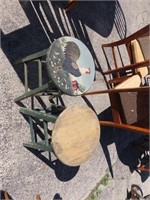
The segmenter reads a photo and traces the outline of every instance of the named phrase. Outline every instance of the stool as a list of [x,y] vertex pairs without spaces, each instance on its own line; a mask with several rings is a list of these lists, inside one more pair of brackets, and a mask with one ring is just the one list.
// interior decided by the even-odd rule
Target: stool
[[[86,92],[91,86],[93,82],[95,74],[95,70],[93,58],[88,49],[81,41],[75,38],[67,36],[59,38],[53,42],[49,49],[44,50],[21,59],[16,61],[13,65],[18,65],[22,64],[24,67],[24,77],[25,93],[15,99],[15,102],[18,102],[24,99],[29,97],[36,96],[48,95],[50,99],[60,96],[63,94],[65,94],[73,96],[80,95]],[[28,64],[31,63],[31,64],[37,62],[38,64],[38,86],[34,89],[29,90],[28,77]],[[43,70],[43,64],[47,64],[46,65],[49,81],[45,84],[43,84],[43,78],[42,74]]]
[[[53,152],[60,161],[66,165],[71,166],[78,166],[87,160],[92,156],[96,149],[99,143],[100,135],[100,126],[99,121],[96,115],[92,109],[87,106],[78,105],[74,105],[67,108],[61,109],[63,110],[58,116],[53,114],[50,110],[46,112],[44,111],[39,111],[25,108],[21,108],[20,111],[21,113],[26,115],[29,119],[31,136],[31,142],[26,143],[22,144],[26,147],[44,151]],[[45,140],[38,142],[37,140],[35,131],[33,125],[33,119],[38,119],[42,120],[44,129]],[[53,128],[51,137],[49,138],[47,125],[49,121],[50,122],[54,123],[54,128]]]

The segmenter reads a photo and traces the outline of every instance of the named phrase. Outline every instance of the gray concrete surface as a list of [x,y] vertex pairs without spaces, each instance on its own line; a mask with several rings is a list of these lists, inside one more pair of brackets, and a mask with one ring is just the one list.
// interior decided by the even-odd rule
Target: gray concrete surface
[[[34,1],[0,0],[0,7],[1,46],[0,53],[0,66],[1,72],[0,77],[1,107],[0,111],[1,153],[1,190],[7,190],[14,200],[34,200],[37,193],[41,194],[41,199],[49,200],[61,197],[64,200],[83,200],[87,198],[91,192],[105,175],[108,170],[110,174],[109,183],[105,186],[99,185],[100,194],[95,199],[122,200],[127,198],[126,190],[130,190],[131,184],[138,183],[147,195],[150,191],[149,189],[150,181],[147,175],[139,174],[133,170],[134,161],[137,165],[137,159],[128,146],[131,142],[139,139],[141,135],[126,132],[121,130],[104,128],[103,127],[99,146],[92,158],[79,167],[69,167],[62,165],[52,154],[52,163],[48,158],[47,153],[41,154],[31,152],[22,146],[22,143],[30,140],[29,129],[28,124],[19,112],[19,106],[14,103],[14,98],[23,93],[24,89],[22,78],[22,70],[15,68],[12,64],[14,60],[49,47],[53,40],[63,35],[69,35],[77,37],[87,45],[93,56],[96,68],[96,77],[91,89],[106,89],[105,80],[100,72],[107,69],[107,64],[101,48],[101,44],[110,42],[124,37],[143,27],[149,23],[149,10],[150,4],[149,0],[126,0],[128,1],[119,0],[118,3],[111,1],[80,2],[70,14],[66,15],[62,9],[66,2],[50,1]],[[66,106],[75,103],[86,104],[88,99],[88,104],[92,106],[100,117],[110,117],[109,105],[109,100],[107,95],[100,95],[89,97],[86,100],[80,97],[69,97],[64,95],[63,100]],[[26,100],[23,102],[26,106],[30,104],[30,100]],[[108,52],[110,62],[112,57]],[[125,62],[128,62],[125,56]]]

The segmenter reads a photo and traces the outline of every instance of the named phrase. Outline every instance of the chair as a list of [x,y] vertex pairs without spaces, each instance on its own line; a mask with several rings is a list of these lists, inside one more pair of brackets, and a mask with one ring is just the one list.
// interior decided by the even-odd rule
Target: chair
[[[148,75],[148,68],[150,63],[148,51],[147,45],[149,46],[148,40],[150,39],[149,34],[149,25],[126,38],[119,41],[108,44],[101,45],[104,47],[110,47],[112,50],[115,65],[115,69],[110,69],[102,74],[109,75],[109,79],[107,77],[107,82],[109,89],[101,91],[94,91],[81,95],[83,96],[108,93],[110,100],[111,107],[113,119],[113,121],[100,121],[101,126],[109,126],[121,128],[131,131],[137,132],[146,135],[150,135],[149,124],[149,91],[150,87],[146,84],[146,79],[144,84],[143,81]],[[119,67],[115,50],[115,47],[125,44],[130,60],[130,64],[127,66]],[[141,46],[140,41],[142,44]]]
[[[145,134],[149,134],[148,124],[149,120],[148,121],[149,112],[148,114],[149,100],[149,86],[143,85],[142,81],[148,74],[148,69],[150,62],[147,51],[146,43],[149,46],[148,40],[150,39],[149,34],[149,25],[126,38],[119,41],[108,44],[101,45],[104,47],[110,47],[112,50],[115,65],[115,69],[110,69],[102,74],[109,75],[109,80],[106,76],[107,83],[110,89],[101,91],[95,91],[83,94],[82,96],[107,93],[109,94],[112,112],[113,118],[113,122],[101,122],[101,124],[116,126],[139,132],[141,132]],[[127,66],[119,67],[118,64],[116,55],[114,47],[117,47],[124,44],[126,45],[131,64]],[[147,116],[146,124],[142,124],[143,120]],[[143,42],[140,47],[139,40]],[[142,112],[143,118],[141,115]]]
[[[111,80],[108,81],[108,84],[112,86],[117,84],[130,77],[138,73],[141,78],[146,78],[148,74],[148,70],[147,66],[149,65],[149,53],[150,55],[149,48],[150,34],[149,29],[149,25],[145,26],[145,27],[131,35],[124,39],[111,43],[102,45],[103,50],[106,48],[111,48],[112,52],[115,69],[111,69],[105,72],[104,71],[104,75],[108,75],[112,74]],[[121,67],[119,67],[119,56],[122,64],[123,64],[121,55],[120,50],[122,46],[125,46],[129,57],[130,63],[129,65]],[[117,53],[118,50],[118,55]]]

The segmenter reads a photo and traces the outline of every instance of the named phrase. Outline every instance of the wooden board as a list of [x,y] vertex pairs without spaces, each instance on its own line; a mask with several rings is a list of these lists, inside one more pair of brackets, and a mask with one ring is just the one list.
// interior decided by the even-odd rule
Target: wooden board
[[65,109],[59,116],[55,123],[54,128],[52,132],[52,145],[54,152],[59,160],[63,163],[69,166],[78,166],[82,163],[88,160],[92,155],[98,146],[100,137],[100,126],[99,121],[96,115],[93,110],[86,106],[76,105],[75,105]]

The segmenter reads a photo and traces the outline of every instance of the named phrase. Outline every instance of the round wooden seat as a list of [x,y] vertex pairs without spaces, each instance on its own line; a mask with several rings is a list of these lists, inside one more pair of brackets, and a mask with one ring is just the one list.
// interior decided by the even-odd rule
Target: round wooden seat
[[99,121],[96,115],[93,110],[86,106],[76,105],[75,105],[65,109],[59,116],[57,119],[52,132],[52,144],[53,150],[58,159],[63,163],[69,166],[78,166],[90,158],[96,149],[99,143],[100,135],[100,126]]

